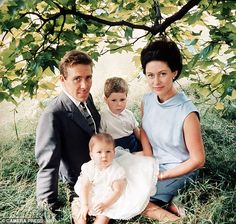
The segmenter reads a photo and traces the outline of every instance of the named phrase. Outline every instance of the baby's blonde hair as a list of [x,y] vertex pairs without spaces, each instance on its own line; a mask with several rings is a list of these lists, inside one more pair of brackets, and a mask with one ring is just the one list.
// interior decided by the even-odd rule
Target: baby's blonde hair
[[98,142],[105,142],[107,144],[112,144],[114,149],[115,147],[115,145],[114,140],[110,134],[106,133],[99,133],[94,135],[93,135],[90,140],[89,143],[89,149],[91,153],[92,150],[94,145]]

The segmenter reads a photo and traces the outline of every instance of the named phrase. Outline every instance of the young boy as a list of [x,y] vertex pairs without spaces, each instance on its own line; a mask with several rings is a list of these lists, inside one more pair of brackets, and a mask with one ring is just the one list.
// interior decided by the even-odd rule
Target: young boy
[[127,97],[128,91],[128,87],[127,82],[123,79],[119,77],[113,77],[106,80],[104,87],[105,102],[107,103],[107,109],[103,110],[101,114],[100,132],[108,133],[112,136],[115,141],[115,145],[123,147],[124,149],[128,149],[131,153],[134,153],[142,150],[141,145],[139,140],[140,138],[140,130],[138,126],[138,123],[135,118],[133,113],[130,110],[126,109]]

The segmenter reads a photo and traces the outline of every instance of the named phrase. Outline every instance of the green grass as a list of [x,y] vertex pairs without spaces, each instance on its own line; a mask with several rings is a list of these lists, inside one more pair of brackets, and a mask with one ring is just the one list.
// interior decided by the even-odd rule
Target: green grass
[[[201,170],[198,182],[190,186],[187,191],[181,193],[177,199],[185,205],[187,212],[187,217],[179,223],[221,224],[236,223],[236,191],[235,187],[236,173],[236,128],[235,121],[220,118],[219,115],[211,111],[205,114],[201,121],[202,123],[202,130],[207,157],[205,167]],[[35,121],[22,121],[18,123],[19,140],[17,140],[14,134],[14,126],[1,127],[0,150],[0,223],[5,218],[42,218],[42,211],[38,210],[35,201],[35,182],[37,170],[37,165],[34,158],[35,130]],[[68,201],[68,191],[65,185],[60,182],[60,200],[64,202],[64,206],[61,211],[60,216],[56,222],[48,212],[46,215],[47,219],[47,223],[70,223],[70,209]],[[139,216],[129,221],[123,222],[116,221],[116,223],[159,223],[156,221],[151,221]]]

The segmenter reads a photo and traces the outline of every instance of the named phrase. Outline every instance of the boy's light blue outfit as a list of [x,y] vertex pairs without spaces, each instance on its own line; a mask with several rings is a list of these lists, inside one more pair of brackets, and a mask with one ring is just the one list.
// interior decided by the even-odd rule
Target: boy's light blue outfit
[[[144,113],[142,121],[142,126],[146,133],[152,147],[154,157],[159,161],[160,167],[160,172],[171,169],[177,166],[181,163],[189,159],[189,154],[184,141],[183,130],[184,121],[190,113],[195,112],[198,116],[198,111],[190,99],[182,92],[178,93],[173,97],[162,103],[159,102],[156,94],[152,92],[145,95],[143,99],[143,107]],[[176,195],[178,190],[183,188],[186,182],[196,177],[198,171],[195,171],[184,176],[169,179],[157,182],[157,193],[150,200],[160,200],[164,202],[168,202]]]

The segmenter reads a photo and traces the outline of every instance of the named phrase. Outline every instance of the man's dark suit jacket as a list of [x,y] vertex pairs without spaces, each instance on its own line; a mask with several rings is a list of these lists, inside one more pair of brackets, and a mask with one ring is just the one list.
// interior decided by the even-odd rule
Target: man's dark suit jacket
[[[47,107],[40,118],[36,133],[36,139],[35,154],[39,169],[37,176],[36,190],[37,200],[39,202],[45,201],[50,204],[57,204],[59,172],[68,183],[73,187],[80,173],[82,164],[90,160],[88,145],[90,139],[93,133],[86,120],[77,107],[63,91],[59,96],[54,99]],[[93,102],[92,96],[90,95],[87,101],[87,105],[95,121],[98,131],[100,122],[100,116]]]

